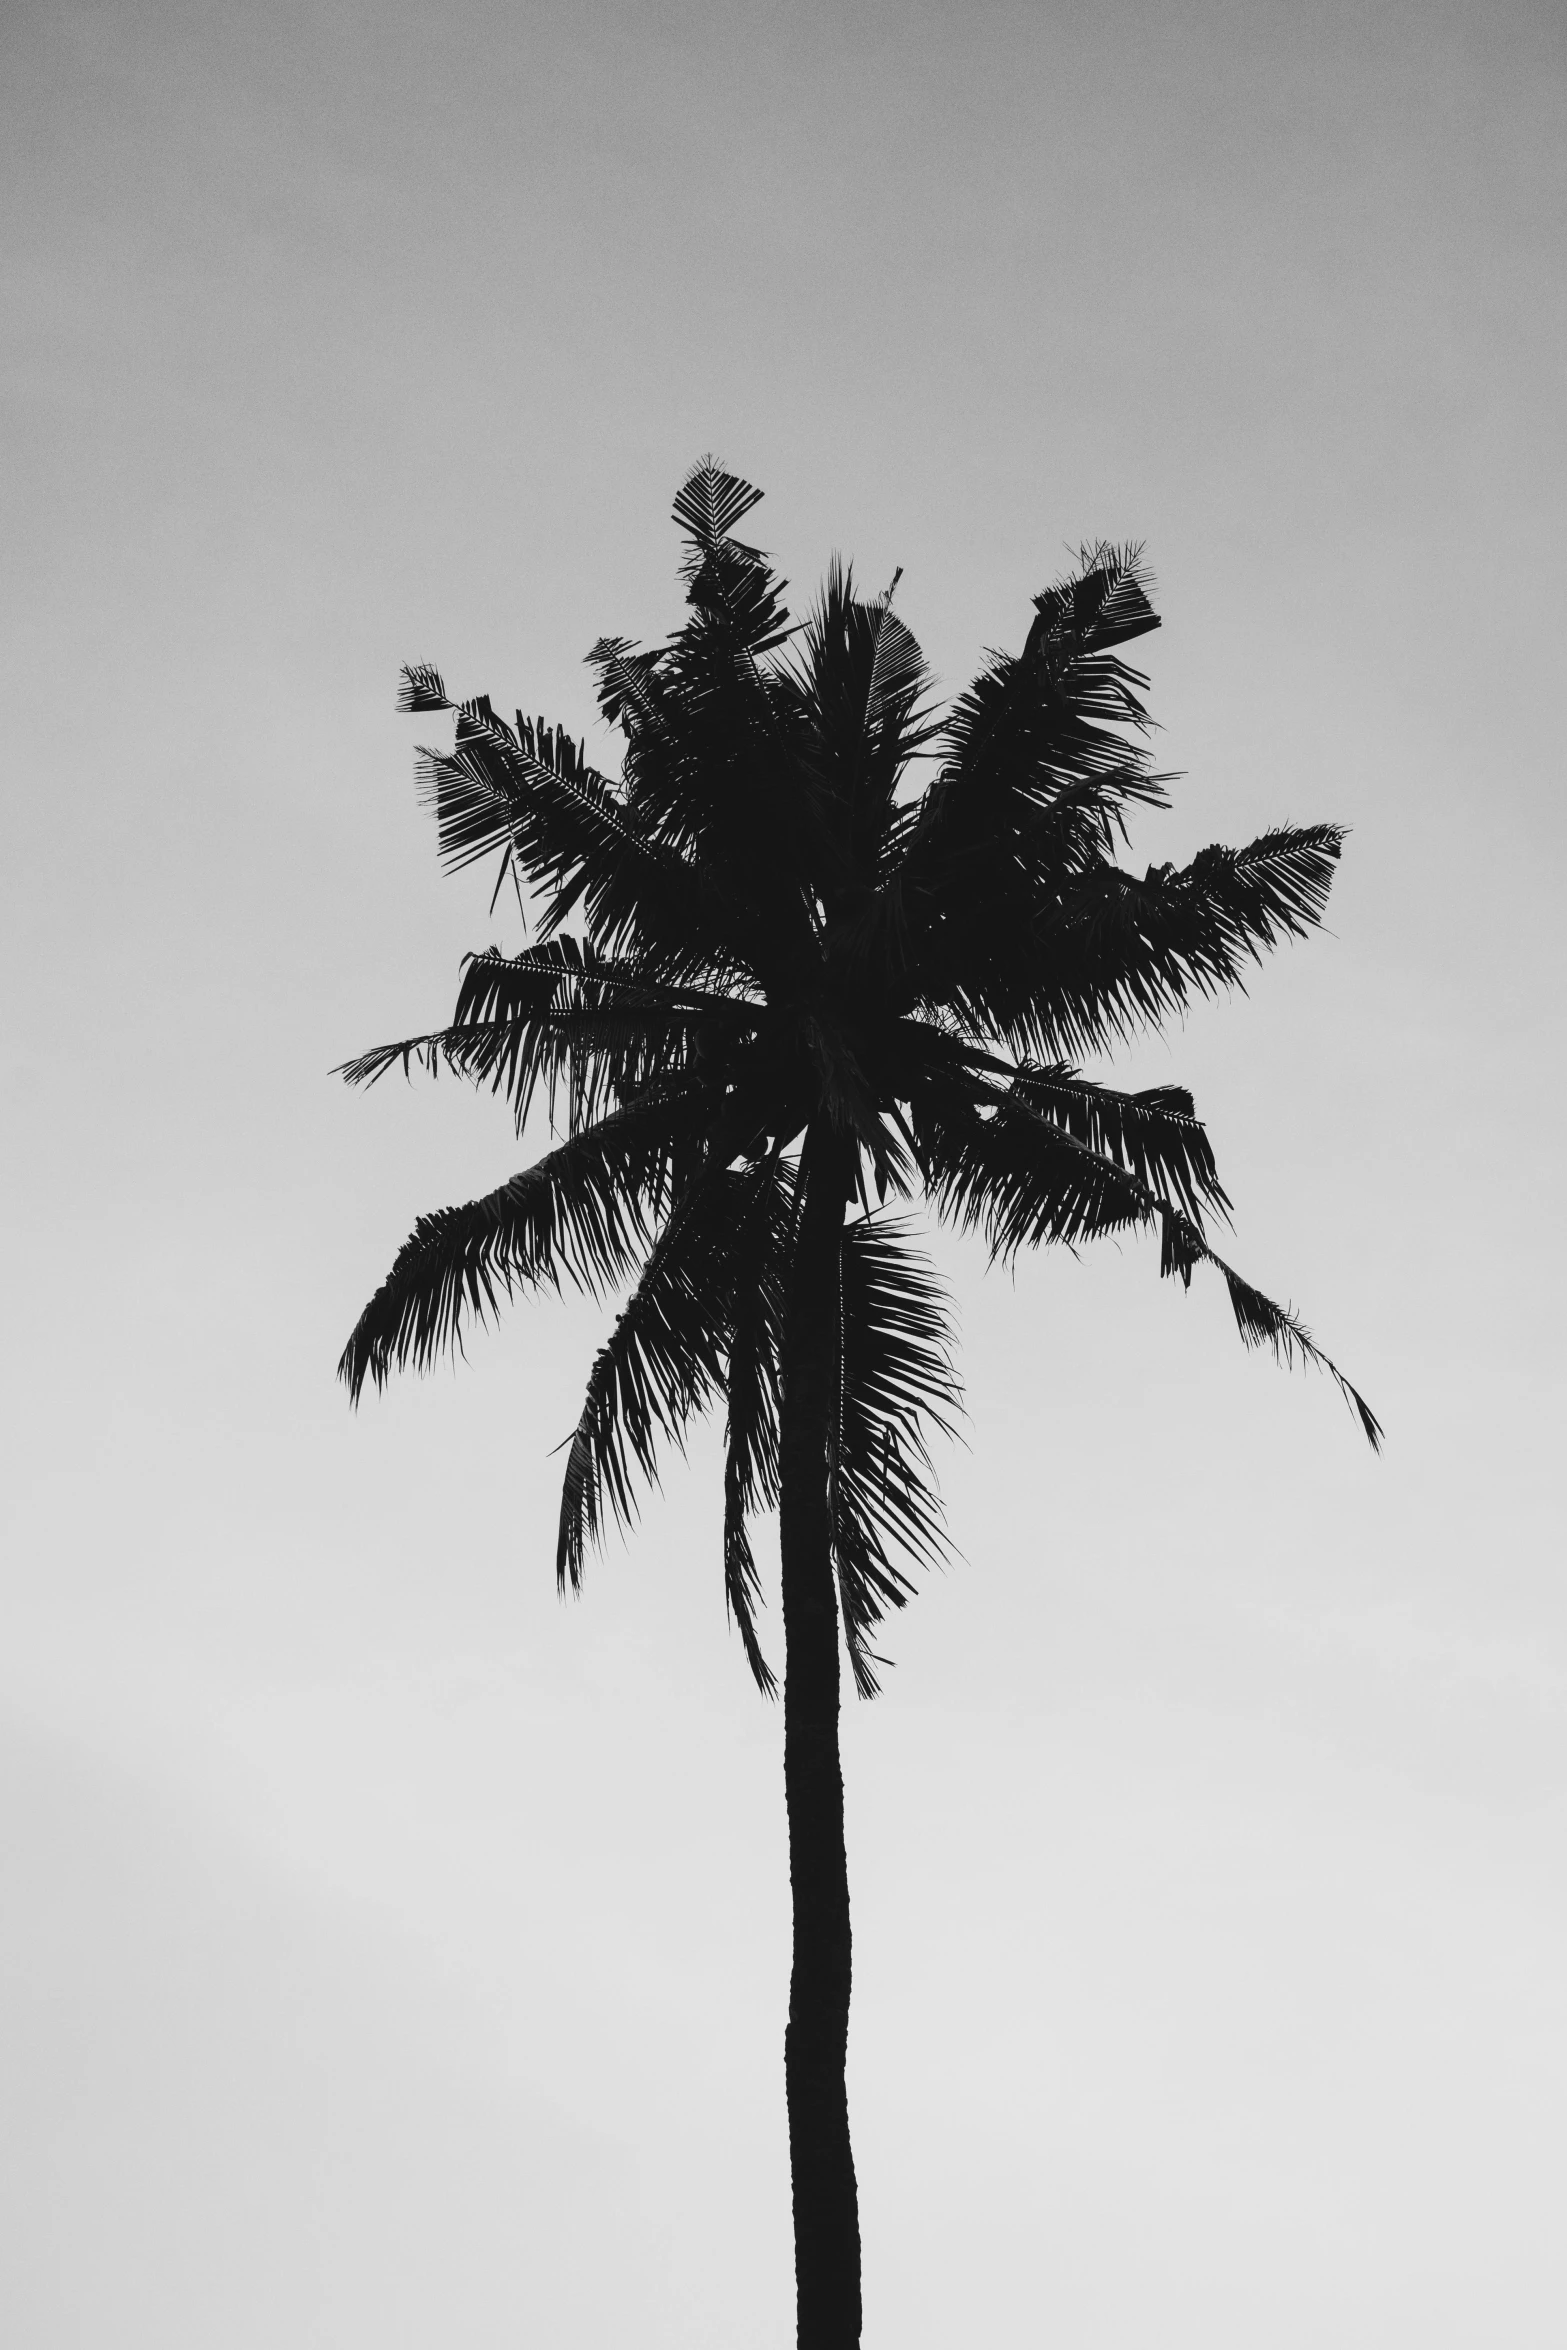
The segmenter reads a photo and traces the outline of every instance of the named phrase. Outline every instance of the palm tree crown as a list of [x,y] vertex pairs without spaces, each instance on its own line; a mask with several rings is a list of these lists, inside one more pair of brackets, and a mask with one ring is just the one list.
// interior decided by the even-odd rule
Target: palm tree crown
[[574,1588],[607,1515],[625,1520],[661,1441],[721,1398],[727,1414],[723,1567],[727,1600],[759,1686],[775,1687],[757,1635],[751,1520],[777,1503],[791,1275],[812,1171],[844,1202],[826,1467],[832,1562],[847,1647],[861,1693],[876,1687],[875,1627],[944,1543],[924,1442],[956,1398],[943,1296],[908,1221],[886,1203],[919,1199],[1008,1258],[1025,1246],[1156,1227],[1166,1276],[1212,1265],[1226,1283],[1243,1341],[1326,1367],[1376,1446],[1378,1421],[1296,1317],[1249,1285],[1209,1246],[1208,1223],[1228,1205],[1189,1093],[1173,1085],[1120,1093],[1079,1073],[1078,1064],[1242,977],[1264,949],[1319,922],[1343,837],[1334,825],[1287,827],[1138,876],[1117,862],[1131,811],[1165,804],[1127,644],[1158,626],[1138,549],[1100,545],[1038,598],[1021,653],[995,655],[945,715],[935,712],[920,650],[885,595],[865,601],[836,564],[808,621],[793,626],[768,559],[733,534],[761,494],[707,459],[678,494],[687,618],[666,645],[603,639],[590,654],[601,711],[626,737],[618,781],[558,727],[498,717],[485,696],[454,705],[433,668],[405,670],[402,708],[455,711],[455,748],[422,756],[422,783],[450,869],[494,856],[537,912],[534,945],[469,958],[450,1027],[365,1054],[344,1073],[366,1083],[399,1064],[447,1065],[507,1096],[520,1130],[535,1100],[547,1104],[555,1147],[486,1197],[422,1218],[355,1327],[339,1366],[353,1394],[409,1362],[422,1367],[515,1289],[560,1282],[631,1292],[595,1362],[565,1470],[556,1567]]

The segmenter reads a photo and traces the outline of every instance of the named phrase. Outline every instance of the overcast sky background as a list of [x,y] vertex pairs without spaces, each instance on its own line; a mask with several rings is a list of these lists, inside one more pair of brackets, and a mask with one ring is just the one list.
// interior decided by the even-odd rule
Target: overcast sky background
[[779,1716],[755,1699],[721,1608],[716,1438],[562,1609],[551,1570],[558,1459],[602,1318],[579,1303],[520,1310],[466,1365],[349,1411],[332,1373],[344,1335],[417,1212],[490,1186],[519,1163],[503,1114],[448,1085],[345,1095],[331,1065],[445,1015],[463,949],[517,933],[480,876],[442,880],[392,690],[404,658],[585,731],[605,761],[581,656],[602,631],[655,637],[677,617],[671,494],[709,447],[768,490],[755,530],[807,593],[836,547],[884,582],[954,691],[1087,536],[1146,539],[1166,624],[1147,657],[1178,804],[1133,843],[1158,862],[1292,817],[1354,827],[1326,934],[1122,1064],[1132,1081],[1191,1084],[1237,1204],[1236,1261],[1301,1310],[1387,1422],[1377,1463],[1328,1385],[1245,1355],[1214,1283],[1180,1296],[1141,1244],[986,1278],[977,1248],[942,1248],[960,1297],[970,1428],[941,1468],[963,1561],[895,1626],[888,1693],[845,1723],[857,1961],[851,2080],[867,2256],[867,2350],[1554,2347],[1567,2323],[1567,1619],[1561,1517],[1563,385],[1567,26],[1552,6],[383,6],[9,0],[2,35],[6,1384],[0,2334],[27,2350],[779,2349],[793,2337],[781,2048],[788,1952]]

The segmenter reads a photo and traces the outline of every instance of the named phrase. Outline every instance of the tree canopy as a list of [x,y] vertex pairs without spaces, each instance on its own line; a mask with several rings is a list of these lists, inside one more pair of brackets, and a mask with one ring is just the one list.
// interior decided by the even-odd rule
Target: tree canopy
[[1122,863],[1132,815],[1167,803],[1147,750],[1146,681],[1123,657],[1157,623],[1140,549],[1099,544],[1037,598],[1021,651],[993,654],[965,692],[941,711],[919,648],[887,593],[865,597],[838,563],[800,624],[766,555],[736,534],[761,493],[706,459],[678,495],[687,616],[661,645],[605,637],[589,655],[601,713],[625,739],[620,775],[603,772],[564,728],[451,696],[433,667],[404,670],[402,708],[456,713],[453,748],[422,753],[419,780],[450,870],[493,858],[532,921],[532,944],[468,958],[449,1026],[367,1052],[343,1073],[364,1084],[397,1067],[449,1067],[508,1100],[520,1134],[535,1104],[547,1111],[553,1147],[486,1196],[421,1218],[353,1331],[339,1367],[354,1396],[402,1365],[426,1366],[512,1293],[559,1283],[628,1296],[596,1359],[567,1459],[556,1549],[559,1578],[576,1587],[587,1551],[697,1412],[722,1404],[727,1419],[723,1567],[726,1596],[759,1686],[775,1686],[759,1640],[751,1523],[777,1501],[784,1322],[807,1148],[833,1153],[847,1200],[829,1476],[833,1560],[847,1645],[861,1692],[876,1687],[875,1628],[944,1544],[927,1432],[949,1421],[958,1395],[944,1297],[922,1246],[916,1208],[985,1237],[995,1257],[1145,1228],[1159,1234],[1161,1272],[1186,1284],[1204,1266],[1225,1282],[1243,1342],[1327,1370],[1375,1447],[1378,1421],[1297,1316],[1248,1283],[1212,1246],[1229,1205],[1191,1095],[1176,1085],[1120,1092],[1082,1070],[1201,997],[1238,986],[1266,949],[1319,924],[1344,836],[1335,825],[1286,826],[1137,874]]

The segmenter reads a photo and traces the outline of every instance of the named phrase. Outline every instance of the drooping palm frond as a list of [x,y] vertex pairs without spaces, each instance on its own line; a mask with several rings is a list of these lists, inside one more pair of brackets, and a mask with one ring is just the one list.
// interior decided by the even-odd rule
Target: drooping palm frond
[[1373,1451],[1380,1451],[1384,1430],[1363,1396],[1316,1343],[1294,1310],[1280,1305],[1252,1286],[1210,1247],[1203,1235],[1177,1211],[1161,1210],[1161,1273],[1180,1277],[1186,1287],[1195,1263],[1208,1262],[1223,1276],[1242,1342],[1250,1348],[1267,1348],[1286,1368],[1297,1362],[1327,1372],[1361,1426]]
[[759,1688],[770,1696],[777,1685],[760,1647],[754,1620],[761,1590],[745,1520],[777,1500],[779,1347],[792,1199],[792,1172],[774,1156],[741,1169],[716,1169],[697,1178],[672,1211],[608,1340],[597,1356],[568,1456],[559,1521],[557,1572],[562,1583],[579,1589],[586,1550],[600,1538],[607,1516],[626,1526],[634,1515],[636,1474],[656,1482],[659,1440],[682,1441],[690,1418],[723,1392],[728,1403],[724,1549],[726,1597]]
[[503,1295],[565,1277],[594,1295],[625,1278],[650,1238],[651,1221],[670,1194],[678,1164],[712,1122],[712,1089],[689,1079],[662,1087],[569,1140],[488,1196],[421,1218],[356,1325],[338,1367],[356,1401],[368,1376],[379,1388],[393,1368],[427,1369],[440,1353],[461,1343],[462,1322],[493,1319]]
[[1212,1149],[1189,1092],[1178,1086],[1162,1086],[1128,1094],[1087,1080],[1067,1064],[1024,1065],[1014,1071],[1009,1084],[1019,1099],[1097,1154],[1126,1169],[1159,1196],[1173,1199],[1200,1228],[1205,1207],[1227,1215],[1230,1203],[1220,1183]]
[[648,1255],[633,1291],[594,1363],[581,1413],[570,1444],[561,1501],[557,1550],[557,1580],[579,1589],[586,1549],[600,1538],[606,1512],[624,1527],[634,1516],[634,1471],[655,1482],[659,1435],[681,1436],[691,1415],[705,1406],[721,1386],[729,1306],[732,1223],[743,1181],[719,1169],[698,1178],[675,1203]]
[[726,1603],[741,1638],[753,1677],[764,1696],[776,1694],[776,1679],[762,1651],[755,1621],[761,1586],[749,1532],[750,1520],[777,1505],[779,1493],[779,1425],[784,1318],[798,1171],[774,1152],[759,1175],[756,1199],[748,1217],[739,1279],[735,1282],[725,1379],[727,1407],[724,1494],[724,1571]]
[[1071,1247],[1151,1222],[1158,1212],[1155,1197],[1113,1159],[1090,1148],[1006,1088],[962,1087],[932,1083],[922,1088],[909,1109],[929,1195],[939,1214],[962,1230],[980,1230],[996,1260],[1010,1259],[1025,1247],[1056,1244]]
[[868,1643],[888,1608],[901,1608],[914,1588],[905,1564],[930,1566],[947,1557],[948,1548],[928,1444],[929,1429],[951,1433],[959,1396],[947,1297],[904,1220],[872,1214],[846,1225],[842,1238],[839,1406],[830,1454],[830,1508],[845,1638],[860,1695],[876,1694],[878,1659]]
[[980,1229],[998,1258],[1012,1258],[1024,1247],[1061,1243],[1068,1246],[1140,1227],[1159,1230],[1162,1274],[1188,1282],[1197,1263],[1212,1264],[1224,1277],[1240,1333],[1247,1346],[1268,1345],[1282,1362],[1300,1360],[1326,1372],[1338,1387],[1374,1449],[1380,1447],[1382,1429],[1361,1394],[1315,1342],[1299,1318],[1248,1283],[1211,1248],[1197,1221],[1114,1158],[1080,1141],[1029,1105],[1023,1093],[995,1091],[986,1102],[972,1094],[966,1106],[955,1087],[934,1087],[912,1111],[931,1198],[939,1211],[963,1228]]

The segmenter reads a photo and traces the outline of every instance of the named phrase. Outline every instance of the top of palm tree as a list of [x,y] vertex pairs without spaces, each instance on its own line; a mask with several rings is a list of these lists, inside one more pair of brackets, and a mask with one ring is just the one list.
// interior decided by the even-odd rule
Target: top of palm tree
[[515,1288],[567,1279],[596,1292],[637,1281],[596,1366],[568,1460],[557,1566],[574,1583],[605,1514],[628,1515],[636,1472],[653,1474],[657,1442],[718,1396],[727,1402],[726,1587],[759,1682],[772,1685],[757,1642],[747,1518],[776,1497],[780,1352],[793,1238],[807,1180],[835,1184],[860,1210],[843,1232],[838,1429],[831,1466],[834,1545],[849,1645],[862,1689],[875,1687],[869,1631],[910,1590],[906,1565],[942,1543],[921,1430],[956,1398],[941,1293],[888,1194],[985,1233],[994,1253],[1155,1226],[1166,1275],[1211,1264],[1225,1280],[1243,1340],[1327,1369],[1376,1446],[1379,1422],[1292,1312],[1262,1295],[1212,1251],[1206,1221],[1228,1205],[1190,1095],[1174,1085],[1121,1093],[1080,1075],[1077,1065],[1244,978],[1263,950],[1320,922],[1344,835],[1336,825],[1286,827],[1137,875],[1119,864],[1131,811],[1166,802],[1146,751],[1145,681],[1121,656],[1158,622],[1139,548],[1098,545],[1038,597],[1021,652],[997,653],[944,713],[891,592],[866,600],[836,562],[808,618],[791,622],[767,556],[734,534],[762,494],[705,458],[677,496],[687,617],[664,645],[603,638],[589,656],[602,713],[626,738],[620,778],[601,773],[564,729],[451,697],[434,668],[404,669],[401,708],[456,711],[454,749],[421,754],[421,785],[448,869],[494,857],[535,909],[535,944],[468,958],[452,1024],[348,1063],[350,1082],[442,1062],[507,1096],[519,1127],[542,1098],[557,1141],[540,1161],[485,1198],[422,1219],[354,1329],[339,1367],[353,1395],[407,1363],[423,1367]]

